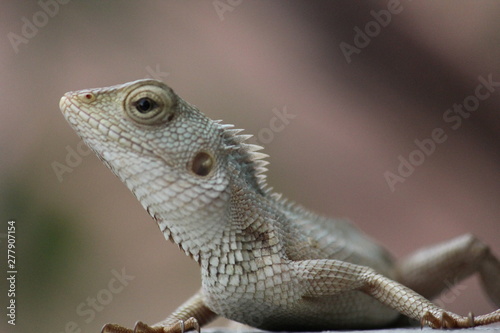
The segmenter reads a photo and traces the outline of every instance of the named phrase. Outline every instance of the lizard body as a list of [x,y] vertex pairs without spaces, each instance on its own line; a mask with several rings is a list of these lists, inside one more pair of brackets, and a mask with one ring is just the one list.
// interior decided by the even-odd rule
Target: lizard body
[[[265,184],[266,155],[257,151],[262,147],[245,143],[249,136],[239,134],[240,130],[210,119],[178,96],[164,83],[154,80],[139,80],[122,85],[67,93],[61,100],[60,107],[68,122],[106,165],[134,194],[158,225],[163,234],[200,264],[202,279],[202,289],[165,320],[151,327],[140,322],[136,324],[135,332],[176,332],[198,328],[219,315],[254,327],[271,330],[317,330],[349,328],[370,328],[391,325],[401,313],[432,327],[465,327],[500,322],[500,310],[478,317],[471,315],[463,317],[441,309],[427,300],[439,294],[446,286],[445,281],[456,281],[478,272],[486,290],[496,306],[500,307],[500,263],[483,243],[469,235],[421,251],[400,262],[393,259],[386,250],[346,221],[321,217],[281,198]],[[118,325],[109,324],[104,327],[103,332],[133,332]]]

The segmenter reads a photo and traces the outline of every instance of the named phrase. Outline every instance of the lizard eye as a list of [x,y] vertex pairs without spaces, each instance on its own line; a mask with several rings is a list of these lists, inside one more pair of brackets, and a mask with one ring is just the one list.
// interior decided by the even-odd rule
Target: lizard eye
[[143,114],[153,111],[154,109],[158,107],[158,106],[155,101],[147,97],[143,98],[140,98],[135,104],[137,111]]
[[174,118],[175,96],[170,90],[164,89],[160,86],[152,85],[145,85],[137,88],[130,93],[126,98],[124,104],[124,109],[128,117],[132,120],[140,124],[147,125],[158,125],[170,122]]
[[191,166],[191,171],[195,173],[196,175],[201,176],[207,176],[213,168],[214,166],[214,161],[213,157],[209,154],[205,152],[200,152],[195,155],[195,156],[192,161]]

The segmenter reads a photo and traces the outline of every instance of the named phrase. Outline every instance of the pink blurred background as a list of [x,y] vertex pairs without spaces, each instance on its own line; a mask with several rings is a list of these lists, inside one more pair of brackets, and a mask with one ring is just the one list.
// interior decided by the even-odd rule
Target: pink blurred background
[[[0,126],[1,233],[5,233],[7,219],[18,221],[18,331],[62,332],[72,322],[84,332],[97,332],[107,321],[132,326],[137,319],[151,324],[164,318],[200,287],[199,268],[164,237],[130,192],[92,155],[81,155],[69,172],[56,176],[54,162],[66,165],[68,149],[76,150],[79,140],[58,110],[58,100],[65,91],[110,85],[156,75],[211,118],[224,120],[257,135],[270,126],[274,108],[295,115],[281,131],[273,133],[272,140],[260,140],[271,163],[267,182],[284,195],[323,215],[345,217],[385,245],[399,258],[420,247],[472,232],[492,246],[496,254],[500,256],[500,112],[500,92],[496,90],[455,130],[443,118],[445,111],[474,94],[480,76],[500,82],[500,3],[495,1],[401,1],[390,21],[370,38],[369,44],[351,55],[349,64],[339,45],[354,44],[355,27],[362,29],[375,18],[372,13],[388,9],[386,1],[358,2],[253,1],[161,2],[86,1],[55,5],[55,0],[3,2],[0,6],[1,47],[0,52],[2,108]],[[406,158],[417,148],[414,141],[429,138],[434,128],[442,128],[447,137],[404,182],[396,184],[392,192],[383,174],[389,171],[396,174],[400,155]],[[476,278],[470,278],[457,293],[447,292],[447,308],[464,314],[472,310],[477,315],[494,309],[482,292]],[[89,298],[105,295],[114,270],[122,271],[135,278],[98,310],[87,303]],[[22,35],[26,21],[40,25],[27,39]],[[2,319],[0,327],[13,331]]]

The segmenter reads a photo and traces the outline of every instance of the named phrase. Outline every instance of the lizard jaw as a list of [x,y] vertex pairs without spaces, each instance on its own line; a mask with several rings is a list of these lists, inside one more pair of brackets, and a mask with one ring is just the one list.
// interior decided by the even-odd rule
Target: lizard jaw
[[[59,104],[60,109],[65,118],[83,140],[99,155],[99,149],[87,140],[86,130],[82,129],[82,123],[85,123],[87,130],[97,132],[106,140],[115,141],[125,148],[134,150],[139,153],[159,157],[169,166],[171,166],[170,162],[161,154],[157,153],[153,148],[149,146],[147,142],[135,142],[134,137],[129,135],[110,123],[104,118],[97,118],[90,112],[85,112],[84,104],[90,104],[96,100],[97,96],[97,92],[90,90],[81,90],[83,91],[67,92],[61,98]],[[78,122],[75,118],[79,118]]]

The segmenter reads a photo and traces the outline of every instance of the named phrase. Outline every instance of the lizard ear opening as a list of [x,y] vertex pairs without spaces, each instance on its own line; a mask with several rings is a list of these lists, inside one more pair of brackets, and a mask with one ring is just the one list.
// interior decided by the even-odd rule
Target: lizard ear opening
[[202,151],[203,152],[198,152],[194,157],[190,164],[190,170],[197,175],[200,176],[204,177],[210,174],[211,171],[215,165],[214,157],[210,154]]
[[131,92],[124,101],[124,109],[126,114],[129,118],[137,123],[145,125],[157,125],[167,123],[173,119],[174,115],[175,96],[169,91],[167,91],[156,85],[147,85],[145,86],[141,86]]

